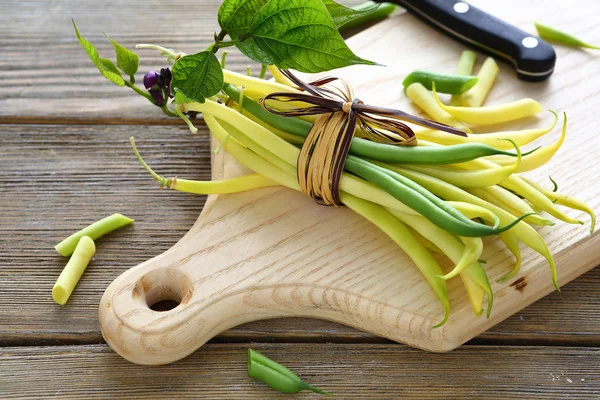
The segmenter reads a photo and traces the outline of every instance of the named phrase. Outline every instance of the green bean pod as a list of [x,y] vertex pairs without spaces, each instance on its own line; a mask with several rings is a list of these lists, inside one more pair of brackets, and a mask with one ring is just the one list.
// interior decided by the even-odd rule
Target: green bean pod
[[402,83],[405,88],[409,86],[413,83],[420,83],[430,91],[434,86],[438,92],[452,94],[463,94],[477,84],[479,77],[473,76],[443,74],[420,70],[415,70],[408,75],[403,81]]
[[492,235],[507,231],[530,214],[526,214],[506,226],[495,228],[472,221],[431,193],[409,179],[395,172],[387,170],[353,156],[348,156],[346,163],[346,170],[359,176],[378,186],[408,206],[422,215],[441,228],[459,236],[472,237],[479,237]]
[[567,33],[558,30],[549,26],[542,24],[538,22],[534,22],[534,24],[538,33],[542,39],[567,46],[600,50],[600,46],[593,45],[585,42]]
[[[382,3],[376,8],[367,14],[354,19],[346,23],[339,28],[340,31],[350,30],[359,27],[364,24],[367,23],[381,20],[386,18],[396,11],[397,5],[389,3]],[[367,1],[352,8],[356,11],[365,11],[374,7],[378,4],[372,1],[371,1]]]
[[515,153],[497,149],[488,145],[479,143],[468,143],[445,146],[397,146],[374,142],[364,139],[358,138],[354,138],[350,149],[350,153],[357,156],[369,158],[384,162],[398,164],[428,164],[435,165],[459,163],[493,155],[502,155],[506,156],[517,157]]
[[[499,150],[489,145],[478,143],[467,143],[448,146],[396,146],[373,142],[368,140],[354,137],[350,149],[350,154],[380,161],[398,164],[449,164],[469,161],[477,158],[496,155],[502,155],[515,157],[518,155],[507,151]],[[244,109],[257,118],[274,127],[288,133],[303,137],[307,136],[312,126],[310,122],[295,118],[279,116],[269,112],[248,97],[244,96],[242,104]],[[226,94],[237,102],[241,99],[239,90],[233,85],[225,84],[224,89]]]
[[290,394],[297,393],[303,390],[310,390],[316,393],[326,395],[331,395],[331,394],[321,390],[301,380],[297,375],[287,368],[256,351],[248,349],[248,375],[252,378],[259,380],[263,382],[272,388],[282,393]]

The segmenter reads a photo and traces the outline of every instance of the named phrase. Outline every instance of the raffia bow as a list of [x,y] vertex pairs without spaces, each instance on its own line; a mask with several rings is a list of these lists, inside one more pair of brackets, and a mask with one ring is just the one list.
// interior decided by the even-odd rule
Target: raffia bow
[[[268,111],[274,114],[292,117],[311,115],[319,115],[312,127],[302,147],[298,160],[297,168],[299,185],[302,191],[316,200],[319,204],[340,206],[339,185],[352,140],[356,131],[360,131],[364,138],[376,142],[393,145],[413,146],[417,144],[416,136],[411,128],[401,121],[407,121],[426,127],[464,136],[464,132],[449,126],[414,116],[398,110],[367,105],[354,97],[350,85],[344,80],[331,77],[308,83],[303,82],[290,72],[282,69],[283,74],[304,93],[291,93],[283,92],[271,93],[260,100],[261,105]],[[282,111],[268,105],[267,100],[285,103],[295,102],[306,103],[307,107],[298,107]],[[335,81],[342,82],[343,88],[331,85],[325,86]]]

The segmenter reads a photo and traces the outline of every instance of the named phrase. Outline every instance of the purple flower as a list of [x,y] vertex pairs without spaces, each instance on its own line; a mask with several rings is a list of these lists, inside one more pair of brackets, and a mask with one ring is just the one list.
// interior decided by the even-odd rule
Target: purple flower
[[160,75],[158,72],[154,71],[149,71],[144,75],[143,82],[146,89],[150,89],[156,85],[157,85],[159,81]]
[[166,104],[162,89],[150,89],[149,92],[153,98],[157,106],[162,107]]

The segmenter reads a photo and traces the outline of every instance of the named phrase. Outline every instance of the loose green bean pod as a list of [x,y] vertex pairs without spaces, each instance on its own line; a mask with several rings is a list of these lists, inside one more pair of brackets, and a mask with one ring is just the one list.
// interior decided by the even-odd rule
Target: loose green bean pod
[[593,45],[585,42],[575,37],[570,34],[563,32],[551,27],[538,22],[534,22],[537,31],[541,38],[548,41],[567,46],[600,50],[600,46]]
[[96,240],[101,237],[115,230],[134,222],[134,220],[117,213],[98,221],[79,231],[73,234],[56,245],[55,250],[61,255],[66,257],[72,254],[76,247],[80,239],[84,236],[89,236],[92,240]]
[[95,252],[95,245],[93,240],[87,236],[80,237],[80,239],[72,255],[64,269],[61,273],[54,286],[52,292],[52,296],[56,303],[61,305],[65,305],[89,263]]
[[438,105],[446,112],[463,122],[479,125],[489,125],[503,123],[513,121],[537,114],[542,111],[542,106],[535,100],[527,98],[496,106],[478,107],[467,107],[447,106],[439,100],[434,87],[433,92],[433,96]]
[[339,27],[340,32],[356,28],[366,23],[372,22],[384,19],[388,17],[396,11],[397,5],[390,3],[382,3],[378,4],[372,1],[367,1],[352,8],[357,11],[365,11],[377,6],[374,10],[365,15],[358,18],[354,19]]
[[[475,52],[468,50],[464,50],[461,54],[457,67],[456,72],[457,75],[461,75],[468,76],[472,75],[477,58],[477,54]],[[451,105],[460,105],[460,95],[453,95],[450,102]]]
[[438,92],[452,94],[461,94],[472,88],[480,80],[474,76],[453,75],[436,73],[422,70],[415,70],[408,75],[402,82],[403,86],[406,88],[414,83],[419,83],[429,90],[434,86],[436,87]]
[[309,390],[319,394],[328,395],[332,395],[301,380],[297,375],[287,368],[256,351],[248,349],[248,375],[252,378],[259,380],[276,390],[282,393],[290,394],[297,393],[303,390]]

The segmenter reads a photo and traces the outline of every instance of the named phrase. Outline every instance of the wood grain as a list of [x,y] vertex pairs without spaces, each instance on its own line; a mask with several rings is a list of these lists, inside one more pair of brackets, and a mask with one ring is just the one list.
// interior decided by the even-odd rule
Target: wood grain
[[[202,208],[204,197],[159,190],[157,186],[141,168],[132,154],[127,140],[130,135],[135,135],[143,155],[152,166],[165,175],[206,179],[210,176],[208,138],[206,128],[194,137],[185,128],[134,126],[62,126],[7,125],[0,127],[0,171],[4,172],[5,186],[0,199],[0,208],[5,211],[0,219],[0,305],[0,345],[55,343],[97,343],[102,341],[97,320],[97,307],[103,292],[110,282],[127,269],[167,250],[190,229]],[[600,270],[596,269],[564,288],[562,293],[555,293],[514,316],[480,337],[482,341],[508,340],[519,343],[579,343],[589,345],[600,345]],[[60,308],[51,301],[51,288],[66,260],[53,251],[53,245],[79,227],[115,211],[134,217],[137,223],[99,241],[97,254],[66,307]],[[363,341],[382,341],[372,336],[334,323],[305,319],[289,319],[272,323],[268,321],[248,324],[225,332],[217,341]]]
[[[0,121],[7,123],[81,123],[80,127],[0,126],[0,169],[9,186],[0,196],[0,346],[100,342],[96,308],[106,284],[132,265],[169,248],[189,229],[202,207],[204,198],[158,191],[126,150],[128,135],[142,133],[153,143],[145,155],[166,173],[205,178],[209,176],[207,140],[201,140],[199,149],[184,128],[110,127],[85,127],[89,124],[176,124],[122,89],[119,93],[93,69],[72,35],[69,17],[75,17],[84,35],[102,44],[102,31],[131,46],[141,39],[197,52],[204,44],[203,37],[214,29],[214,13],[220,2],[215,0],[192,3],[148,1],[55,1],[17,2],[4,0],[0,2]],[[390,398],[399,393],[411,398],[544,398],[598,398],[600,383],[582,375],[582,385],[563,371],[572,362],[574,375],[587,371],[597,379],[598,352],[596,348],[581,349],[468,346],[446,355],[431,355],[396,345],[252,345],[289,366],[315,384],[328,384],[327,377],[337,377],[328,388],[338,387],[345,398],[371,397]],[[56,397],[170,397],[171,392],[183,397],[235,398],[277,396],[257,383],[245,381],[244,346],[209,344],[188,358],[170,367],[144,367],[128,364],[106,346],[78,346],[46,348],[10,348],[0,352],[0,397],[39,398],[41,393]],[[600,346],[599,329],[600,269],[595,269],[479,336],[473,343],[568,345]],[[98,254],[75,292],[68,308],[60,309],[51,302],[50,289],[64,262],[51,247],[75,228],[114,211],[117,204],[124,213],[138,217],[137,224],[102,240],[103,254]],[[382,342],[380,338],[328,321],[297,318],[249,323],[217,336],[216,341],[351,342]],[[530,31],[533,18],[566,29],[593,42],[600,42],[600,34],[594,27],[595,4],[536,1],[487,2],[472,0],[474,4]],[[571,52],[559,47],[559,64],[575,80],[561,81],[561,87],[596,77],[592,52]],[[406,42],[398,40],[407,62],[418,62],[432,44],[419,42],[419,32],[430,29],[406,15],[400,23],[411,23],[416,35]],[[155,28],[172,22],[176,16],[191,34],[186,37]],[[452,71],[459,46],[440,36],[448,50],[446,68]],[[141,71],[162,66],[160,58],[144,52]],[[62,132],[70,132],[81,155],[59,140]],[[243,70],[247,61],[233,53],[229,62],[232,69]],[[482,377],[493,386],[488,390],[471,377],[481,369],[488,372]],[[584,104],[595,97],[591,92],[584,98],[565,98],[565,105]],[[75,385],[72,393],[57,392],[60,381]],[[327,373],[310,373],[323,360]],[[394,104],[407,104],[397,89]],[[580,130],[596,135],[595,123]],[[497,100],[514,95],[496,90]],[[573,73],[579,64],[588,65],[582,73]],[[102,54],[110,55],[107,43],[100,46]],[[503,69],[505,79],[514,79],[508,68]],[[98,144],[88,139],[107,144],[98,152]],[[392,66],[402,76],[403,68]],[[134,193],[122,187],[124,181]],[[540,94],[552,91],[547,87]]]
[[[308,382],[332,392],[340,399],[468,399],[594,399],[600,396],[600,349],[478,346],[467,346],[449,354],[430,354],[396,345],[292,344],[253,344],[252,348],[287,366]],[[121,358],[105,345],[91,346],[15,348],[0,349],[0,393],[3,398],[32,398],[49,397],[72,398],[180,398],[248,399],[289,398],[248,377],[246,361],[248,345],[232,344],[210,344],[186,359],[168,366],[148,367],[130,364]],[[313,394],[304,392],[293,397],[298,399],[319,398]],[[69,378],[57,380],[57,375]]]

